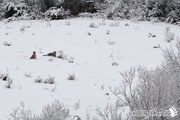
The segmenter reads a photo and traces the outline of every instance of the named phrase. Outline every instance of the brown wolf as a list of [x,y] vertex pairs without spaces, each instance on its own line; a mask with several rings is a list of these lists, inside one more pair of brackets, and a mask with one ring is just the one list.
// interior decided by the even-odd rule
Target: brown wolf
[[53,53],[49,53],[45,55],[42,56],[49,56],[56,57],[56,51],[51,52]]
[[38,59],[36,57],[36,53],[37,52],[33,51],[33,55],[29,58],[32,59]]

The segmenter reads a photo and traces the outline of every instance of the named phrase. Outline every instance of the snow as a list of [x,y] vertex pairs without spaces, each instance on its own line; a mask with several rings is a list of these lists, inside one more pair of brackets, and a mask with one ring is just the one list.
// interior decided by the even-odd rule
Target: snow
[[[121,84],[121,78],[119,72],[122,72],[134,66],[143,65],[148,68],[152,68],[160,64],[163,58],[161,49],[152,47],[155,46],[160,45],[162,49],[173,45],[175,42],[169,43],[165,42],[164,39],[165,28],[170,27],[171,31],[175,33],[176,36],[179,36],[180,30],[178,26],[171,25],[163,23],[139,22],[128,21],[126,20],[120,21],[106,20],[100,19],[74,18],[74,19],[55,21],[46,21],[42,20],[34,21],[16,21],[8,23],[1,21],[0,24],[0,73],[9,73],[10,78],[13,80],[12,88],[10,89],[5,88],[6,82],[0,80],[0,120],[6,120],[14,108],[18,107],[21,102],[23,102],[27,108],[31,109],[35,113],[39,113],[43,106],[57,99],[70,109],[71,114],[80,116],[81,118],[85,119],[88,112],[91,116],[95,116],[95,110],[99,105],[102,109],[108,103],[112,103],[115,101],[115,97],[110,92],[109,87],[117,86]],[[62,50],[67,56],[67,58],[74,58],[74,62],[70,63],[66,60],[44,56],[42,55],[55,51],[59,51]],[[34,80],[39,76],[44,80],[50,76],[55,77],[55,84],[35,83]],[[69,74],[75,73],[76,79],[73,81],[67,80]],[[29,60],[34,50],[37,54],[37,60]],[[99,27],[93,29],[88,26],[93,23]],[[13,46],[4,46],[3,42],[11,43]],[[149,32],[157,36],[155,37],[148,38]],[[112,66],[112,62],[116,62],[119,66]],[[124,26],[127,22],[130,26]],[[32,77],[26,77],[29,73]],[[108,30],[110,34],[106,34]],[[109,97],[106,93],[110,93]],[[80,107],[76,107],[78,103]],[[88,35],[89,32],[92,35]]]

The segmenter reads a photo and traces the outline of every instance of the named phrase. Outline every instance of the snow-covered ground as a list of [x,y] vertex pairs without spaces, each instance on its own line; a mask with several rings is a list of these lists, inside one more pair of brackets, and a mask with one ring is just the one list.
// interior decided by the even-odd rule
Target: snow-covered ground
[[[104,107],[108,103],[114,102],[115,98],[110,92],[109,87],[118,86],[121,82],[121,78],[119,72],[122,72],[134,66],[143,65],[152,68],[160,64],[163,58],[161,49],[152,47],[160,45],[160,47],[164,49],[172,45],[173,43],[164,42],[165,30],[166,27],[170,27],[171,31],[180,37],[180,30],[178,26],[171,25],[163,23],[138,22],[126,21],[116,21],[97,19],[78,18],[69,20],[53,21],[50,22],[41,20],[37,21],[17,21],[9,23],[0,22],[0,73],[3,74],[8,72],[9,76],[13,81],[12,88],[5,88],[6,82],[0,80],[0,120],[6,120],[10,113],[22,102],[24,103],[26,107],[36,113],[40,112],[41,108],[45,105],[57,99],[70,109],[72,115],[78,115],[82,118],[85,119],[88,113],[93,116],[97,107],[97,106]],[[44,56],[43,55],[53,51],[60,51],[61,49],[66,56],[67,60]],[[55,77],[55,84],[35,83],[35,79],[39,76],[44,80],[50,76]],[[73,81],[68,80],[68,75],[74,73],[77,78]],[[37,54],[37,60],[29,60],[34,50]],[[11,46],[5,46],[3,42],[11,43]],[[92,23],[94,23],[95,28],[88,27]],[[149,33],[157,36],[155,37],[150,37]],[[73,64],[67,61],[69,60],[73,60]],[[114,66],[111,64],[116,63]]]

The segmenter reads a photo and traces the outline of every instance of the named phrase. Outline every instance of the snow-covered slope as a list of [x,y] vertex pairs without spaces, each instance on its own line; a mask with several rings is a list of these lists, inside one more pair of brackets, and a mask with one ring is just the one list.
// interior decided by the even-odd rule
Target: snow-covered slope
[[[115,98],[108,89],[121,83],[121,79],[119,72],[127,70],[131,67],[139,65],[144,65],[151,68],[161,63],[162,58],[162,49],[152,47],[160,45],[161,48],[165,48],[171,45],[170,43],[164,42],[165,27],[170,27],[171,31],[178,35],[180,32],[180,27],[162,23],[139,22],[123,21],[110,21],[110,20],[78,18],[79,19],[75,19],[47,22],[49,21],[19,21],[8,23],[0,22],[0,73],[3,74],[8,72],[9,76],[13,81],[12,88],[5,88],[6,82],[0,80],[0,120],[6,120],[10,113],[22,102],[24,102],[25,106],[36,113],[40,112],[42,107],[56,99],[59,100],[69,108],[72,114],[77,115],[85,119],[87,113],[94,115],[96,106],[104,107],[108,103],[114,102]],[[61,49],[68,59],[62,59],[44,56],[43,55],[53,51],[60,51]],[[55,84],[35,83],[35,79],[39,76],[44,80],[50,76],[55,77]],[[67,80],[69,74],[75,74],[76,79],[73,81]],[[29,60],[34,50],[37,55],[37,60]],[[4,42],[11,43],[11,46],[4,46]],[[88,27],[92,22],[95,28]],[[157,36],[155,37],[150,37],[149,33]],[[73,63],[68,62],[73,59]]]

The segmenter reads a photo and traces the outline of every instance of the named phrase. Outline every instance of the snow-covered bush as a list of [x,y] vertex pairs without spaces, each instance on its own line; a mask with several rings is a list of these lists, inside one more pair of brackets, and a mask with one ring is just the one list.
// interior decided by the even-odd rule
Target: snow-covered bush
[[40,9],[43,7],[42,0],[4,0],[3,3],[0,3],[0,19],[4,18],[8,18],[8,21],[20,20],[23,19],[23,20],[30,19],[39,19],[43,17],[43,13],[42,15],[41,11],[44,11]]
[[107,1],[107,0],[102,4],[105,4],[103,10],[101,10],[106,16],[109,19],[117,19],[115,18],[124,19],[134,19],[143,21],[146,20],[150,21],[154,19],[156,19],[159,21],[166,21],[175,24],[179,23],[180,15],[179,17],[180,2],[177,0],[118,0],[120,1],[116,0]]
[[46,79],[45,79],[44,83],[47,84],[54,84],[55,82],[55,77],[54,76],[50,76]]
[[116,42],[111,40],[110,38],[107,42],[108,44],[109,45],[115,45],[116,43]]
[[55,60],[53,58],[49,58],[48,60],[49,62],[53,62]]
[[70,63],[74,63],[74,59],[75,60],[73,57],[69,57],[65,59]]
[[8,3],[4,3],[3,11],[4,12],[0,14],[4,14],[3,15],[6,19],[7,17],[7,21],[21,20],[24,19],[22,20],[31,19],[41,18],[34,12],[35,10],[35,8],[32,12],[29,8],[31,7],[27,6],[27,4],[23,2],[6,2]]
[[93,22],[94,23],[90,23],[89,27],[92,28],[98,28],[98,26]]
[[15,3],[10,3],[12,2],[8,3],[7,4],[5,7],[5,11],[4,15],[5,13],[5,18],[7,18],[11,17],[16,13],[17,13],[18,10],[17,9],[15,5],[13,4]]
[[53,7],[51,8],[45,12],[45,18],[48,19],[53,20],[64,19],[68,17],[69,15],[70,17],[70,11],[66,11],[61,7],[62,8]]
[[28,78],[32,78],[32,73],[25,73],[25,76]]
[[0,21],[4,18],[3,14],[0,12]]
[[175,39],[175,36],[173,32],[171,32],[169,27],[168,26],[165,30],[165,40],[164,38],[165,42],[170,42]]
[[96,2],[94,1],[89,1],[91,0],[87,1],[89,0],[85,1],[81,0],[80,3],[81,4],[77,7],[80,7],[76,9],[81,9],[78,11],[83,12],[93,13],[97,12],[96,6],[95,8]]
[[[180,90],[180,40],[178,40],[176,44],[176,48],[172,49],[172,48],[164,50],[164,57],[163,64],[160,66],[150,70],[144,67],[133,68],[130,70],[121,74],[123,81],[123,82],[120,86],[115,88],[116,89],[111,89],[112,93],[117,97],[119,102],[123,105],[125,106],[129,106],[130,110],[130,115],[131,119],[136,120],[144,119],[148,118],[154,120],[152,119],[165,120],[170,120],[172,119],[168,116],[170,115],[169,110],[170,107],[175,106],[179,109],[180,103],[180,96],[179,98]],[[145,114],[141,114],[144,110]],[[156,112],[152,114],[149,114],[153,111],[153,112]],[[178,115],[175,117],[179,118],[180,116]],[[165,114],[161,113],[163,112],[167,112]]]
[[43,80],[39,75],[34,81],[36,83],[41,83]]
[[8,73],[2,74],[0,72],[0,79],[1,79],[6,82],[5,87],[6,88],[10,89],[13,82]]
[[110,35],[110,30],[107,30],[106,33],[108,35]]
[[86,32],[88,36],[89,36],[93,35],[88,31]]
[[9,74],[7,72],[6,74],[2,74],[0,77],[3,81],[8,81],[9,77]]
[[168,72],[166,73],[168,76],[168,81],[167,79],[168,84],[167,88],[166,88],[168,92],[168,98],[171,98],[171,103],[177,106],[178,108],[180,104],[180,95],[179,97],[180,91],[180,66],[179,68],[180,64],[180,55],[179,57],[180,51],[180,40],[178,40],[178,42],[176,44],[176,49],[174,50],[171,48],[166,50],[164,55],[165,61],[164,59],[163,69],[164,69]]
[[10,89],[13,82],[9,77],[7,80],[7,82],[5,87],[9,89]]
[[20,32],[24,32],[26,28],[26,26],[23,26],[20,28]]
[[64,59],[62,60],[67,59],[67,55],[65,54],[63,50],[61,50],[57,52],[57,57],[60,59]]
[[0,4],[0,19],[1,21],[4,17],[4,13],[3,15],[4,10],[4,6],[3,2],[1,3]]
[[71,26],[71,22],[70,21],[66,21],[65,24],[69,26],[70,24]]
[[[165,69],[157,68],[154,70],[147,70],[147,69],[143,67],[138,67],[140,68],[134,69],[134,68],[127,72],[121,74],[123,78],[123,84],[119,87],[118,87],[111,91],[113,92],[115,96],[117,96],[119,102],[123,104],[125,106],[129,106],[132,117],[133,120],[145,119],[145,118],[149,117],[151,118],[152,116],[147,116],[148,114],[139,115],[137,114],[132,114],[139,111],[143,111],[150,112],[150,110],[158,109],[159,110],[164,110],[164,108],[168,108],[169,103],[170,105],[170,99],[168,96],[168,81],[166,71]],[[156,119],[164,118],[166,116],[153,116],[153,118]]]
[[68,78],[66,79],[71,80],[75,80],[76,78],[74,72],[73,74],[69,74]]
[[143,0],[119,0],[121,1],[113,0],[115,1],[109,4],[111,4],[109,10],[107,12],[107,18],[110,19],[116,18],[127,19],[135,18],[140,19],[141,17],[144,13],[145,9]]
[[35,117],[34,115],[34,118],[30,110],[25,110],[25,106],[24,103],[21,103],[19,107],[14,110],[10,115],[11,116],[7,119],[10,120],[36,120]]
[[69,114],[69,110],[66,108],[65,108],[63,104],[62,104],[57,100],[51,104],[46,105],[42,110],[42,114],[40,116],[41,119],[38,119],[41,120],[43,119],[44,120],[66,120],[70,117]]
[[62,104],[57,100],[56,100],[50,104],[48,104],[42,109],[42,113],[40,114],[33,114],[31,110],[26,110],[24,103],[21,103],[20,107],[19,107],[13,111],[10,115],[9,120],[66,120],[70,117],[69,110],[62,105],[64,104]]
[[44,12],[50,8],[51,7],[57,6],[57,5],[59,2],[59,0],[4,0],[4,3],[12,2],[13,3],[17,5],[17,4],[21,4],[22,3],[26,4],[29,10],[32,11],[37,12],[35,13],[40,12]]
[[114,27],[118,27],[119,26],[119,22],[117,21],[113,21],[115,22],[111,22],[109,26]]
[[42,0],[46,6],[47,10],[52,7],[56,7],[58,3],[58,0]]
[[178,24],[178,23],[180,20],[180,11],[179,10],[176,10],[172,11],[168,14],[165,22],[173,24]]
[[112,66],[118,66],[118,63],[116,62],[112,62]]
[[116,101],[115,105],[113,105],[107,104],[107,105],[103,110],[98,107],[96,110],[97,114],[99,118],[98,120],[123,120],[122,117],[123,109],[122,111],[122,106],[117,102]]

